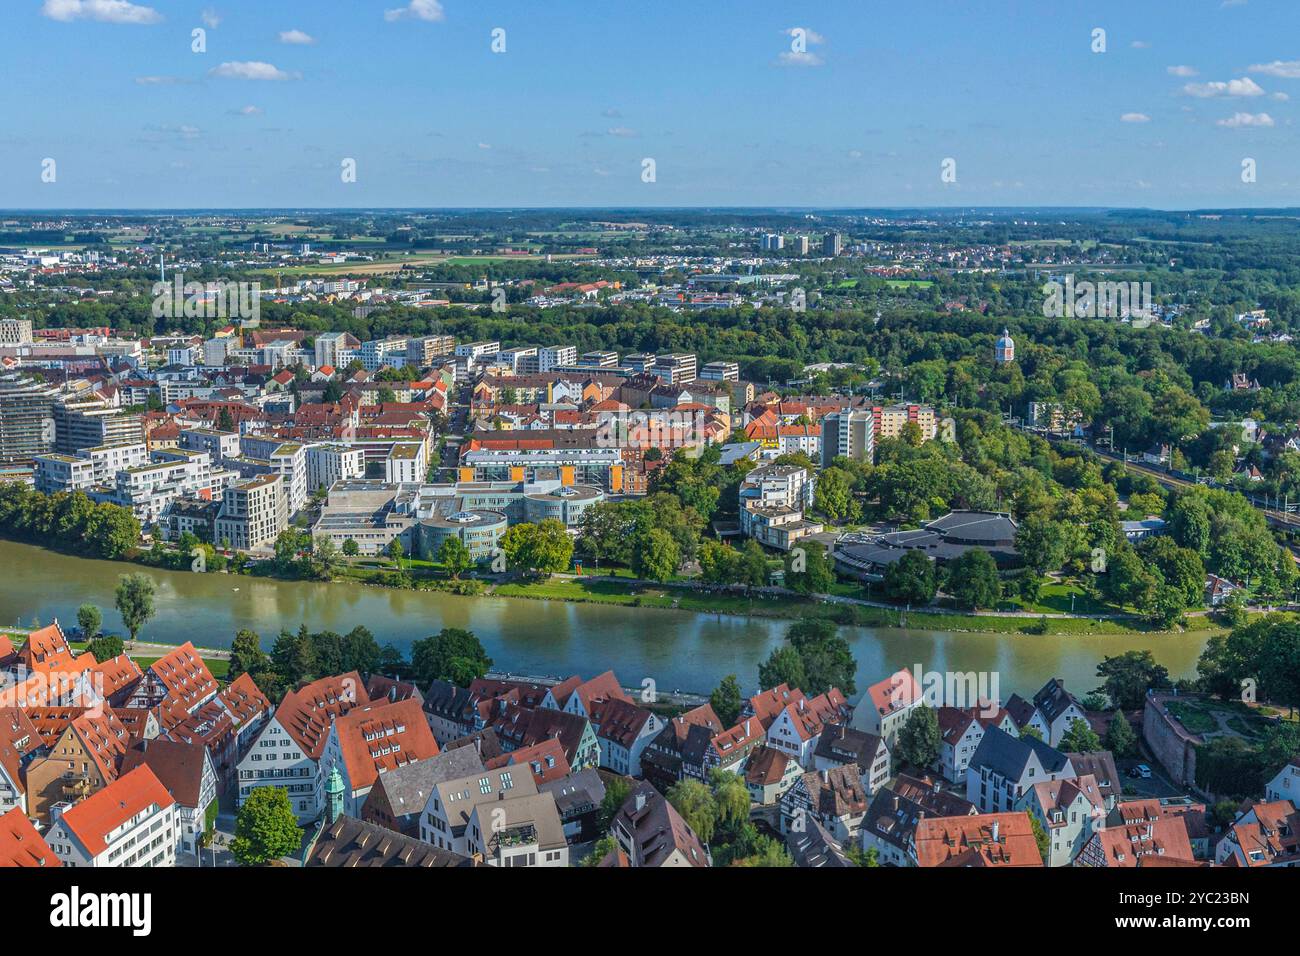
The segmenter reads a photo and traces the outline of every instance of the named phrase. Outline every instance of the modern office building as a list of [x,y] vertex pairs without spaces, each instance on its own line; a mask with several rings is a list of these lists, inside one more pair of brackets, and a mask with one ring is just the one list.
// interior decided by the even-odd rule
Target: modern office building
[[735,382],[739,380],[739,364],[731,361],[715,361],[705,364],[699,371],[699,378],[708,381],[722,381]]
[[671,353],[657,356],[653,369],[654,374],[671,385],[678,385],[685,384],[695,381],[697,377],[697,361],[695,353]]
[[58,402],[54,408],[55,430],[55,451],[64,454],[75,454],[79,449],[115,444],[144,442],[143,421],[141,417],[110,406],[98,399]]
[[248,550],[270,544],[288,525],[288,513],[281,475],[266,475],[233,485],[224,492],[221,510],[216,520],[215,537],[219,544],[228,543],[229,547],[240,550]]
[[827,414],[822,421],[821,464],[826,467],[837,457],[845,457],[858,461],[874,462],[874,448],[875,416],[871,410],[855,410],[845,409]]
[[40,381],[12,374],[0,376],[0,463],[30,462],[38,455],[54,451],[56,438],[55,411],[58,395],[57,389]]

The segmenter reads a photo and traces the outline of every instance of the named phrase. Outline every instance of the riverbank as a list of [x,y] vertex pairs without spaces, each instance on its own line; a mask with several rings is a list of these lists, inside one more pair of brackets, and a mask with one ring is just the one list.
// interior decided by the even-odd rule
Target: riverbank
[[[447,579],[431,572],[429,563],[399,571],[363,558],[351,563],[323,584],[360,584],[401,591],[437,591],[471,599],[483,596],[682,611],[704,614],[794,620],[804,617],[827,618],[841,625],[877,628],[920,628],[973,633],[1071,636],[1078,635],[1148,636],[1161,634],[1210,636],[1227,631],[1202,614],[1190,614],[1188,627],[1169,630],[1156,629],[1136,616],[1113,614],[1088,616],[1083,614],[983,611],[968,613],[943,608],[905,609],[839,594],[807,596],[776,588],[758,588],[747,594],[727,590],[699,588],[687,580],[662,584],[618,577],[557,574],[545,579],[494,581],[488,578]],[[263,563],[256,573],[201,572],[234,577],[299,582],[310,580],[302,577],[277,574]],[[148,552],[136,551],[120,559],[120,563],[160,570],[159,565],[142,559]],[[400,575],[405,584],[389,583]],[[37,543],[28,546],[50,550]]]
[[510,598],[604,604],[791,620],[806,617],[824,618],[846,626],[931,629],[956,632],[1020,635],[1153,635],[1166,634],[1211,636],[1226,630],[1203,616],[1192,617],[1187,628],[1165,632],[1132,618],[1071,616],[1054,614],[980,612],[976,615],[940,609],[904,610],[837,596],[809,597],[773,589],[760,590],[751,595],[706,592],[688,587],[557,575],[547,580],[510,582],[495,585],[484,593]]
[[[598,602],[583,592],[556,599],[529,585],[528,598],[491,593],[469,597],[435,591],[303,581],[139,567],[157,583],[157,614],[142,630],[139,641],[173,645],[188,640],[200,647],[228,648],[239,629],[256,631],[268,650],[281,629],[346,632],[363,623],[380,641],[408,654],[413,643],[447,626],[472,630],[498,668],[526,674],[588,675],[612,668],[632,687],[652,678],[659,688],[708,694],[726,674],[736,674],[745,689],[757,686],[759,664],[784,641],[789,617],[806,613],[850,613],[833,605],[768,601],[727,599],[726,614],[673,593],[631,595]],[[1096,666],[1103,658],[1131,650],[1150,651],[1174,678],[1193,677],[1207,634],[1100,633],[1096,627],[1074,634],[1001,634],[967,629],[987,622],[948,621],[947,616],[906,614],[906,627],[898,627],[898,613],[854,609],[863,621],[882,620],[892,626],[846,625],[840,629],[858,663],[857,683],[861,689],[900,668],[997,674],[1006,693],[1033,693],[1053,676],[1085,691],[1097,685]],[[114,607],[114,590],[125,569],[122,563],[77,556],[0,540],[0,622],[24,629],[32,620],[74,622],[78,605],[91,602],[103,611],[105,631],[126,632]],[[573,587],[561,580],[538,583],[544,588]]]

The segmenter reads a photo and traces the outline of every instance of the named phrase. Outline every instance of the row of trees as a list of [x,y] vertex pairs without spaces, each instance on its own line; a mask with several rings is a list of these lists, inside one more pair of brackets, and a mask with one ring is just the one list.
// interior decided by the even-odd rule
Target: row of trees
[[85,554],[112,559],[122,557],[137,546],[141,537],[141,526],[130,510],[110,503],[96,503],[82,492],[59,492],[49,495],[39,492],[20,482],[0,483],[0,534],[49,546],[70,549]]

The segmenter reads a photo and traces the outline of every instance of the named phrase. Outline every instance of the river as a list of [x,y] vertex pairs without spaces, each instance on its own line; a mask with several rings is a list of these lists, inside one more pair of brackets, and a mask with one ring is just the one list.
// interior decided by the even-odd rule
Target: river
[[[225,648],[240,627],[259,632],[267,648],[281,628],[346,631],[362,623],[381,641],[408,650],[411,642],[449,625],[473,630],[494,660],[494,669],[532,675],[590,675],[612,667],[626,687],[652,678],[661,690],[708,692],[724,674],[736,673],[745,689],[756,686],[758,664],[780,641],[788,622],[676,611],[490,597],[460,597],[439,592],[394,590],[343,583],[329,584],[159,570],[63,554],[0,539],[0,625],[61,621],[74,626],[77,606],[89,602],[101,607],[106,629],[125,633],[112,602],[119,575],[142,569],[158,582],[157,613],[140,635],[142,640]],[[939,671],[982,672],[998,677],[997,696],[1031,695],[1050,677],[1059,676],[1080,695],[1096,687],[1095,667],[1102,657],[1133,649],[1150,649],[1175,678],[1194,675],[1204,636],[1035,636],[894,629],[842,628],[858,662],[858,691],[901,667]]]

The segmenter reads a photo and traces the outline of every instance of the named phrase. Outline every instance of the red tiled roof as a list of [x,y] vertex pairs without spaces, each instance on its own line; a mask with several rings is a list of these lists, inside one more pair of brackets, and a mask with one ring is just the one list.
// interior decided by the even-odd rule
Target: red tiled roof
[[218,685],[191,642],[187,642],[153,663],[149,669],[166,688],[168,700],[180,705],[188,713],[217,694],[219,689]]
[[61,821],[93,857],[108,848],[106,838],[109,833],[152,805],[165,808],[173,805],[175,801],[152,770],[147,765],[138,767],[64,812]]
[[533,745],[502,754],[485,762],[484,767],[487,771],[514,765],[527,765],[533,774],[535,781],[539,785],[567,776],[572,771],[559,739],[551,738]]
[[335,717],[348,713],[353,707],[368,703],[359,674],[354,670],[348,674],[320,679],[284,696],[276,712],[275,719],[281,724],[307,756],[314,760],[319,760],[327,741],[331,724]]
[[61,867],[61,862],[53,853],[20,808],[15,807],[0,817],[0,867]]
[[420,702],[413,698],[395,702],[360,706],[335,719],[334,726],[353,791],[357,791],[371,787],[380,774],[437,755],[439,748],[426,719]]
[[953,866],[998,867],[1042,867],[1043,863],[1028,814],[1024,812],[1013,812],[967,816],[924,818],[918,821],[914,836],[918,865],[922,867]]

